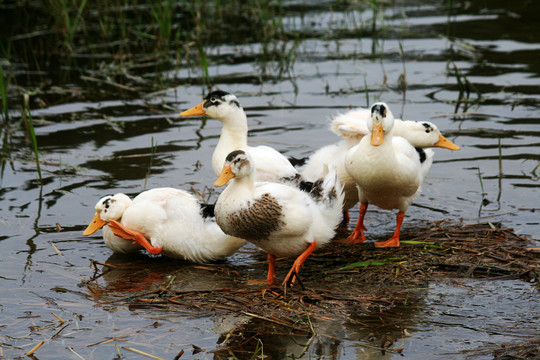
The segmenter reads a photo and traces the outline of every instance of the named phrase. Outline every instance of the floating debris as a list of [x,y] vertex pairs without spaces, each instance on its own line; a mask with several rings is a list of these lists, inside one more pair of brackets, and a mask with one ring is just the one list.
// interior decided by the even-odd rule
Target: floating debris
[[[398,248],[377,249],[369,242],[358,245],[346,245],[335,242],[315,252],[302,271],[303,288],[298,286],[288,289],[280,287],[264,288],[254,288],[247,285],[248,275],[240,266],[217,264],[210,266],[192,266],[196,270],[231,279],[231,286],[200,290],[185,290],[174,285],[175,274],[162,278],[155,290],[131,291],[125,298],[119,298],[117,293],[111,301],[101,296],[101,304],[127,305],[132,308],[160,308],[186,312],[194,311],[198,313],[232,312],[308,334],[312,332],[306,317],[324,320],[343,320],[349,317],[351,309],[377,312],[391,308],[402,301],[407,289],[425,287],[430,280],[442,280],[450,277],[496,279],[518,278],[529,281],[538,281],[538,253],[527,250],[525,246],[529,240],[516,234],[510,229],[502,228],[500,223],[460,224],[448,224],[445,220],[422,228],[403,230],[403,245]],[[245,265],[252,268],[248,277],[255,277],[265,272],[265,261]],[[119,271],[131,271],[128,263],[123,266],[103,264],[93,261],[93,265],[104,265],[102,272]],[[86,284],[92,293],[106,295],[107,291],[91,281]]]

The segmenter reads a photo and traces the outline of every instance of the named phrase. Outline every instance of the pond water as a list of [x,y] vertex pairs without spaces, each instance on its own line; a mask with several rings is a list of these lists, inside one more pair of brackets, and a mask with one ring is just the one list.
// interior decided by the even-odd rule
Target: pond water
[[[380,100],[388,103],[397,118],[433,121],[449,139],[461,147],[461,151],[436,150],[435,160],[419,197],[407,212],[403,227],[446,218],[464,222],[501,221],[519,234],[538,239],[540,232],[540,73],[539,2],[469,1],[432,2],[414,1],[369,5],[357,2],[345,8],[323,1],[310,5],[284,0],[281,24],[285,37],[273,45],[282,49],[280,61],[261,61],[259,55],[268,50],[264,44],[227,41],[205,48],[209,78],[214,86],[235,93],[248,114],[251,144],[267,143],[289,156],[301,157],[340,139],[328,131],[328,119],[337,113]],[[133,94],[106,82],[96,83],[59,76],[69,65],[29,72],[23,64],[13,62],[16,79],[32,94],[46,92],[30,98],[44,180],[39,181],[34,156],[22,130],[4,127],[0,203],[0,359],[21,356],[41,340],[47,341],[36,358],[109,358],[118,356],[113,343],[91,346],[111,337],[125,337],[116,342],[171,359],[183,348],[187,351],[182,358],[212,358],[228,330],[250,321],[240,316],[214,317],[100,305],[100,294],[93,293],[84,285],[94,274],[89,260],[127,262],[132,259],[108,259],[113,253],[101,242],[100,233],[84,239],[80,234],[90,221],[96,201],[104,195],[119,192],[134,195],[146,188],[172,186],[190,190],[191,186],[215,201],[217,194],[208,188],[216,180],[209,161],[222,127],[216,119],[180,118],[177,113],[199,103],[205,92],[200,71],[182,62],[159,70],[165,87],[143,94]],[[436,283],[414,293],[412,304],[375,317],[354,318],[348,324],[318,324],[318,330],[340,340],[275,337],[263,339],[264,353],[273,358],[340,358],[345,359],[402,357],[361,346],[360,340],[370,333],[398,337],[406,358],[493,358],[477,349],[538,336],[538,288],[522,281]],[[127,281],[139,291],[151,287],[153,277],[176,271],[186,287],[203,286],[193,281],[205,277],[190,265],[159,258],[137,259],[139,266],[151,269],[145,276]],[[394,228],[394,214],[370,208],[367,217],[368,237],[389,234]],[[134,289],[122,288],[124,278],[102,278],[112,292],[124,296]],[[230,266],[247,266],[255,260],[250,252],[241,252],[228,259]],[[61,316],[69,326],[59,336],[51,339],[61,328],[51,312]],[[142,68],[136,75],[144,79],[155,76],[156,67]],[[204,286],[224,287],[227,280],[207,278]],[[20,119],[19,102],[10,104],[11,119]],[[191,355],[190,343],[206,350]],[[143,357],[121,350],[128,359]],[[374,212],[382,213],[384,221],[375,221]],[[55,85],[65,90],[50,95]],[[355,220],[359,212],[357,207],[350,215]]]

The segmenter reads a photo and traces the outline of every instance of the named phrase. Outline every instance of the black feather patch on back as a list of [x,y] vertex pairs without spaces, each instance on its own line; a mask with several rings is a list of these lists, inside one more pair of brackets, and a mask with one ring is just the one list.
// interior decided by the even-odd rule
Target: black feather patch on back
[[314,184],[313,182],[305,181],[300,181],[298,184],[298,188],[302,191],[308,193],[309,193],[312,191]]
[[200,205],[203,218],[214,218],[215,215],[214,214],[215,204],[213,204],[201,203]]
[[415,147],[415,149],[419,155],[420,163],[423,163],[426,159],[426,155],[425,151],[421,148]]
[[288,157],[288,161],[295,167],[303,166],[309,158],[310,157],[298,158],[292,157]]

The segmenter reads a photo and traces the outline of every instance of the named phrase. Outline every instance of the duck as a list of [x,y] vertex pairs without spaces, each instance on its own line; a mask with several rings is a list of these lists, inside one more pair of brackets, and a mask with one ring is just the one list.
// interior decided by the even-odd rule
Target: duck
[[267,253],[268,261],[268,269],[266,282],[270,286],[275,284],[275,257],[297,257],[282,284],[292,284],[308,256],[318,247],[322,247],[333,238],[341,217],[343,194],[335,169],[329,169],[326,177],[315,184],[309,194],[291,185],[271,182],[256,182],[256,167],[250,153],[243,150],[238,150],[228,153],[221,173],[213,185],[219,187],[229,184],[218,197],[215,207],[216,222],[226,234],[244,239],[256,245]]
[[248,131],[247,116],[238,99],[235,95],[223,90],[216,90],[206,95],[204,99],[200,104],[180,113],[180,116],[191,117],[189,116],[205,115],[220,121],[223,125],[219,140],[212,156],[212,168],[217,177],[221,172],[225,159],[229,153],[235,150],[242,150],[249,153],[257,169],[256,176],[256,181],[263,181],[284,182],[293,181],[299,177],[299,173],[296,169],[285,156],[273,148],[268,146],[260,146],[252,147],[247,144]]
[[[350,218],[348,211],[357,204],[359,200],[356,182],[345,168],[345,158],[348,151],[359,143],[361,139],[369,133],[367,122],[371,114],[370,109],[358,108],[335,116],[331,121],[330,130],[343,139],[339,141],[323,147],[314,152],[299,169],[303,181],[315,181],[324,174],[324,164],[335,167],[341,183],[344,187],[345,197],[343,209],[343,224],[348,223]],[[437,126],[431,122],[394,119],[393,134],[404,138],[416,148],[428,148],[437,147],[452,150],[460,150],[460,148],[442,135]]]
[[198,263],[203,263],[226,258],[234,253],[245,244],[245,240],[224,234],[216,223],[214,216],[214,205],[201,202],[196,196],[184,190],[164,187],[151,189],[141,193],[133,199],[122,193],[104,196],[96,203],[94,218],[82,234],[87,237],[103,227],[103,238],[107,246],[116,253],[131,254],[137,252],[144,248],[150,253],[156,255],[161,253],[166,256]]
[[431,149],[416,148],[404,138],[393,134],[396,122],[387,104],[379,102],[372,105],[371,114],[367,121],[368,135],[363,137],[360,142],[346,153],[345,166],[346,170],[358,185],[358,194],[360,202],[360,208],[359,217],[355,229],[347,239],[347,243],[361,243],[365,241],[365,236],[363,232],[366,228],[363,223],[369,202],[380,208],[390,210],[397,209],[396,226],[394,233],[391,238],[385,241],[375,242],[375,247],[400,247],[399,238],[400,229],[407,209],[419,193],[423,182],[432,164],[434,153]]

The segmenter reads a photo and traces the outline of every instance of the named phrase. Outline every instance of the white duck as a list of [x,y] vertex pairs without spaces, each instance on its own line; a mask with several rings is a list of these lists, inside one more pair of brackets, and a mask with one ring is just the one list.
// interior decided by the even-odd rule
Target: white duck
[[323,181],[319,182],[310,194],[285,184],[265,182],[255,182],[255,169],[250,154],[240,150],[229,153],[227,157],[221,174],[213,185],[222,186],[232,180],[216,201],[215,213],[217,223],[226,234],[248,240],[267,252],[269,265],[267,279],[269,285],[275,284],[274,266],[276,256],[283,257],[298,256],[283,283],[293,282],[303,263],[316,247],[324,245],[331,240],[340,221],[343,197],[342,189],[335,171],[331,170]]
[[[348,222],[349,218],[348,212],[359,200],[356,182],[345,169],[345,158],[349,150],[358,144],[363,137],[369,133],[367,122],[371,115],[370,109],[358,108],[337,116],[332,119],[330,130],[339,136],[344,137],[341,141],[321,148],[311,155],[300,170],[303,179],[307,181],[315,181],[324,175],[324,164],[336,168],[341,183],[344,187],[345,196],[344,205],[344,222]],[[435,124],[428,122],[406,121],[395,119],[393,132],[394,136],[400,136],[404,138],[416,148],[440,147],[452,150],[459,150],[460,148],[444,137]]]
[[137,252],[142,247],[152,254],[162,253],[167,256],[200,263],[221,259],[231,255],[245,244],[244,240],[226,235],[221,230],[215,222],[213,214],[213,205],[201,203],[194,195],[182,190],[171,188],[157,188],[142,192],[132,200],[126,195],[121,193],[101,198],[96,205],[94,218],[82,235],[89,235],[103,227],[103,237],[107,246],[117,253],[130,253]]
[[252,147],[247,145],[248,127],[246,114],[239,102],[236,96],[225,91],[217,90],[208,94],[200,104],[179,114],[183,116],[206,115],[219,120],[223,125],[222,132],[212,157],[212,166],[216,176],[220,174],[226,157],[231,152],[235,150],[243,150],[249,153],[257,169],[256,181],[275,181],[279,182],[296,179],[300,175],[286,157],[271,147],[265,146],[260,146]]
[[419,193],[421,185],[433,161],[433,151],[429,149],[415,149],[404,137],[394,137],[394,118],[386,103],[375,103],[371,108],[371,116],[368,120],[367,124],[370,134],[362,139],[357,145],[348,151],[345,160],[345,168],[358,185],[359,189],[358,193],[361,202],[359,218],[355,229],[348,239],[348,243],[356,243],[365,241],[363,220],[369,203],[372,203],[383,209],[398,209],[396,229],[392,237],[387,241],[374,243],[378,247],[399,246],[399,234],[405,211]]

